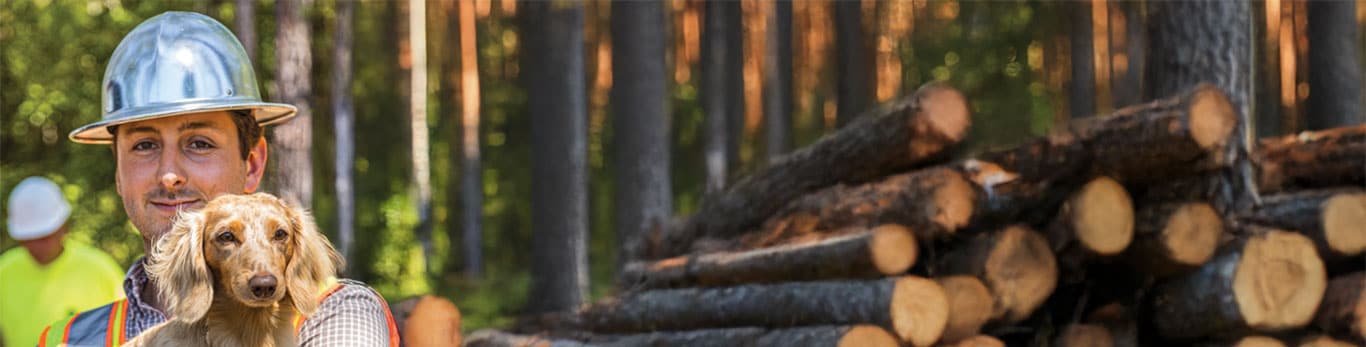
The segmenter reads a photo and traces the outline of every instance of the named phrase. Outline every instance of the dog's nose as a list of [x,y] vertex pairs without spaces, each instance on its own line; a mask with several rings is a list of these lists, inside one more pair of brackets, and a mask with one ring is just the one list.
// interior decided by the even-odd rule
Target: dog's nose
[[269,298],[274,294],[277,284],[277,280],[275,276],[271,275],[256,275],[249,280],[249,286],[254,296],[261,299]]

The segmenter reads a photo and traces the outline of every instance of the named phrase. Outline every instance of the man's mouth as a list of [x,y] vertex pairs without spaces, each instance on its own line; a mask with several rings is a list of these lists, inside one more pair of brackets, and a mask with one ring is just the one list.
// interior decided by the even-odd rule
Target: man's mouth
[[187,209],[198,207],[202,204],[200,200],[196,199],[190,200],[154,200],[150,203],[157,209],[165,212],[176,213],[178,210]]

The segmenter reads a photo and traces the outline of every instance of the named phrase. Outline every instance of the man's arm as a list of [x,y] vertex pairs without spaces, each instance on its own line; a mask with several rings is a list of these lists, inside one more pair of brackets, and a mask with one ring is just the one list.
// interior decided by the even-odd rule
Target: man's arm
[[371,289],[357,282],[351,281],[343,281],[344,286],[326,298],[321,304],[316,312],[305,320],[298,333],[299,347],[351,346],[397,346],[397,336],[391,326],[391,318],[387,303]]

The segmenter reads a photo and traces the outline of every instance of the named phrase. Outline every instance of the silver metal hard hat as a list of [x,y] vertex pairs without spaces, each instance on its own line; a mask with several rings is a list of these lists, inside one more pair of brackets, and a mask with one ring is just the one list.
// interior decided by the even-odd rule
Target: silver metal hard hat
[[69,134],[70,139],[78,143],[105,144],[112,142],[113,134],[108,131],[108,126],[179,115],[211,111],[250,110],[261,125],[280,123],[292,117],[297,109],[292,105],[262,102],[250,59],[236,37],[219,22],[202,14],[185,12],[166,12],[143,22],[126,35],[115,50],[107,66],[102,85],[102,120],[79,128]]

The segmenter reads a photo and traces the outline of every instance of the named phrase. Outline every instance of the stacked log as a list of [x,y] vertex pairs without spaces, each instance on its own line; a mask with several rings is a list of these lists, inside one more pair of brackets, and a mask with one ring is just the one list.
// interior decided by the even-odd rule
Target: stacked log
[[1019,145],[952,159],[952,148],[967,130],[967,108],[960,92],[934,83],[741,180],[727,190],[704,197],[696,214],[649,235],[647,258],[627,261],[614,294],[579,309],[525,319],[514,335],[489,331],[468,341],[500,346],[510,342],[574,346],[623,345],[981,346],[1034,345],[1125,347],[1151,345],[1268,346],[1366,342],[1366,194],[1361,174],[1366,171],[1366,125],[1264,141],[1253,151],[1265,197],[1235,168],[1243,163],[1229,154],[1244,141],[1233,137],[1241,117],[1220,90],[1208,85],[1071,124]]

